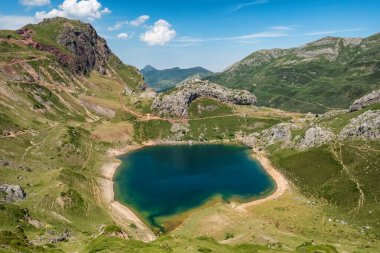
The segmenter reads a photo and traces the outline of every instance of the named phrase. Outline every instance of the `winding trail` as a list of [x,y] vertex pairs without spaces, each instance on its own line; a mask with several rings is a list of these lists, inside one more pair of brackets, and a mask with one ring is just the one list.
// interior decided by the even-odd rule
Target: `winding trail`
[[352,212],[356,211],[357,214],[362,207],[363,207],[365,199],[365,195],[361,185],[359,182],[352,174],[344,163],[343,161],[342,150],[342,143],[335,143],[336,146],[337,144],[339,149],[339,153],[333,148],[332,147],[332,151],[335,157],[337,158],[345,172],[346,172],[351,181],[355,183],[358,190],[360,194],[358,201],[357,207],[350,212]]

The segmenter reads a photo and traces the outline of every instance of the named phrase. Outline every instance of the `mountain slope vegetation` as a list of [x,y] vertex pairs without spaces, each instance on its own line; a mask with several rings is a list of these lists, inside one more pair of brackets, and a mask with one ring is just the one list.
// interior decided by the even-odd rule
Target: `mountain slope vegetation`
[[370,92],[380,87],[380,50],[379,46],[380,34],[376,34],[366,38],[348,38],[326,37],[297,48],[262,50],[255,52],[231,66],[221,73],[207,78],[212,81],[228,87],[246,89],[258,96],[258,105],[279,108],[292,111],[320,113],[339,108],[346,108],[353,100]]
[[[0,31],[0,252],[239,252],[378,252],[380,247],[379,232],[379,166],[379,149],[377,117],[380,104],[373,103],[358,111],[333,111],[318,116],[247,105],[238,105],[207,97],[194,98],[188,106],[188,117],[162,116],[152,106],[157,94],[145,88],[143,77],[135,67],[123,64],[109,49],[105,40],[99,37],[91,25],[63,18],[54,18],[13,31]],[[171,229],[157,232],[158,239],[148,243],[142,242],[141,230],[131,221],[115,216],[103,193],[104,182],[108,182],[101,169],[105,165],[115,163],[114,157],[110,156],[110,150],[141,146],[144,142],[167,143],[244,143],[252,146],[257,154],[265,153],[292,184],[287,192],[276,199],[240,211],[231,203],[220,202],[205,206],[171,221]],[[288,130],[282,130],[284,125],[293,124]],[[360,139],[354,139],[352,134],[361,135]],[[362,75],[363,80],[373,74]],[[5,192],[11,185],[13,192]]]

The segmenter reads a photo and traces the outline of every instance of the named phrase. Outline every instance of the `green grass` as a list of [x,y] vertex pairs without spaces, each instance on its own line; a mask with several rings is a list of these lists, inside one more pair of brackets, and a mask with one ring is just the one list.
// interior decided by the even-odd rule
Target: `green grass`
[[276,118],[261,118],[233,116],[226,116],[222,117],[199,119],[189,119],[190,130],[192,130],[188,133],[186,138],[190,139],[201,140],[212,140],[233,139],[235,135],[235,132],[241,131],[245,133],[250,133],[262,130],[270,127],[276,124],[281,122],[281,120]]
[[134,124],[134,138],[138,141],[143,141],[160,139],[164,139],[170,136],[170,133],[171,123],[165,120],[151,120],[147,121],[135,121]]
[[120,79],[130,88],[134,91],[138,91],[142,86],[144,82],[143,83],[143,78],[141,74],[139,72],[137,68],[129,65],[124,64],[114,55],[110,57],[109,62],[111,66],[116,72]]
[[[380,169],[379,171],[380,159],[379,144],[375,142],[363,142],[357,141],[354,143],[348,142],[333,144],[300,152],[293,150],[277,150],[273,149],[271,156],[277,167],[307,196],[313,197],[327,203],[326,210],[329,214],[341,220],[347,220],[351,223],[357,224],[358,229],[369,224],[371,228],[364,233],[368,233],[368,237],[380,235],[380,222],[372,217],[380,215],[376,200],[380,197],[380,191],[377,186],[377,183],[380,179]],[[363,200],[363,204],[359,206],[359,200],[361,197],[361,190],[364,195]]]
[[17,31],[9,30],[0,30],[0,38],[5,39],[21,39],[21,35],[16,32]]

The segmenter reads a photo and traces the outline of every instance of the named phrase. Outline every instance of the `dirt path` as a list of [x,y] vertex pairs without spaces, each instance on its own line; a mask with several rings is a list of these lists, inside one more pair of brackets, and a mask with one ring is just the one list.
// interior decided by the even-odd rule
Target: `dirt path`
[[252,157],[260,162],[263,167],[271,177],[272,177],[276,184],[276,190],[270,195],[264,198],[259,199],[246,203],[238,205],[235,204],[234,208],[239,211],[245,211],[250,207],[266,202],[266,201],[275,200],[285,193],[289,188],[289,186],[288,182],[284,176],[275,168],[274,167],[269,159],[262,153],[258,153],[260,154],[252,154]]
[[346,166],[343,161],[342,150],[342,143],[335,143],[335,145],[338,145],[339,151],[335,151],[335,149],[333,148],[331,149],[333,154],[337,158],[345,172],[346,172],[351,181],[352,181],[355,183],[358,190],[360,194],[358,201],[357,207],[353,210],[351,211],[359,212],[359,210],[363,207],[365,199],[365,195],[361,185],[359,182]]

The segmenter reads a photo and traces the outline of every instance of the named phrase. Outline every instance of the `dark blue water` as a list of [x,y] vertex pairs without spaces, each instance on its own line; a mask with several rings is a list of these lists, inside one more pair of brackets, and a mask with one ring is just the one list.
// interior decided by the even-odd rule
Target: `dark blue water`
[[154,146],[142,148],[119,157],[123,162],[114,176],[115,188],[115,199],[128,205],[153,226],[158,226],[157,219],[175,215],[200,206],[216,196],[221,197],[225,202],[234,198],[242,200],[247,200],[267,194],[274,189],[274,183],[258,162],[250,158],[251,151],[246,147],[234,145],[177,145],[173,146]]

